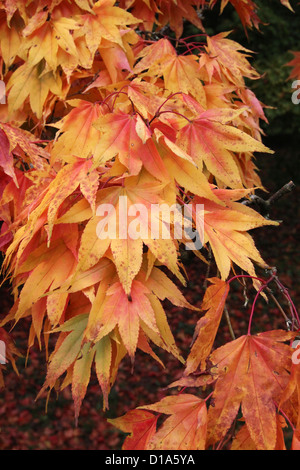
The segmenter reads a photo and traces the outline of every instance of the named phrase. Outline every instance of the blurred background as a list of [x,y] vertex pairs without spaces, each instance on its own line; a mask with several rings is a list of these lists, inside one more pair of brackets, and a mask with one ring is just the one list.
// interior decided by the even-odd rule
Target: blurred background
[[[299,209],[300,105],[294,105],[291,100],[292,90],[292,80],[288,80],[291,69],[285,65],[294,57],[290,51],[300,51],[300,5],[291,1],[296,14],[285,8],[276,0],[256,0],[263,23],[258,31],[254,30],[245,32],[235,11],[228,4],[221,17],[217,8],[206,13],[205,24],[209,35],[232,30],[230,37],[255,53],[251,63],[264,77],[250,84],[258,99],[270,108],[265,111],[270,124],[261,123],[265,134],[264,143],[275,151],[274,155],[258,155],[256,163],[259,168],[262,181],[269,194],[261,193],[265,200],[292,179],[297,186],[294,191],[278,200],[270,214],[271,219],[283,221],[279,227],[267,227],[252,232],[262,256],[269,265],[277,267],[280,280],[288,289],[296,305],[299,306]],[[107,423],[106,418],[120,416],[130,409],[159,400],[166,394],[165,387],[181,375],[182,367],[168,354],[158,352],[165,365],[165,370],[141,353],[137,353],[133,375],[128,359],[124,360],[110,398],[110,410],[103,414],[101,394],[96,377],[92,377],[81,411],[78,426],[75,427],[73,406],[70,389],[66,389],[57,396],[52,391],[46,412],[46,397],[34,401],[44,381],[46,370],[44,352],[40,352],[37,346],[31,349],[26,366],[27,338],[30,325],[28,320],[24,319],[13,329],[13,337],[23,356],[17,360],[19,376],[8,366],[4,374],[6,388],[0,391],[0,449],[26,450],[59,449],[120,449],[125,436]],[[176,308],[166,301],[165,308],[174,336],[185,357],[188,351],[198,317],[198,313]],[[207,271],[199,259],[186,256],[185,264],[188,276],[188,285],[183,291],[188,301],[200,307],[204,292],[202,284]],[[228,306],[233,328],[237,336],[247,332],[249,307],[243,307],[244,299],[241,285],[235,285],[232,290]],[[255,328],[258,332],[263,329],[284,328],[284,323],[276,305],[260,301],[255,312]],[[9,285],[4,284],[0,291],[0,319],[4,318],[12,304]],[[225,320],[221,325],[217,342],[231,340]],[[187,26],[184,36],[189,36],[197,33],[193,27]],[[211,276],[216,274],[215,266],[211,266]]]

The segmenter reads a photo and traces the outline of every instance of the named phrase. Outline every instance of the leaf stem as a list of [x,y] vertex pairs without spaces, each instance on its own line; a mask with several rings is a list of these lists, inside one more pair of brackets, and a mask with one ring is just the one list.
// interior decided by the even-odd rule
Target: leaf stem
[[185,119],[190,123],[192,123],[192,121],[181,113],[173,110],[168,111],[167,109],[166,111],[162,111],[158,113],[160,114],[154,116],[154,118],[149,122],[151,123],[154,119],[159,117],[161,115],[167,113],[172,113],[181,117]]
[[286,298],[289,305],[293,320],[296,316],[296,319],[298,324],[298,328],[300,328],[300,320],[299,315],[295,306],[291,298],[287,288],[280,282],[277,276],[275,276],[275,281],[280,290]]
[[291,323],[290,319],[288,317],[283,309],[281,305],[274,295],[273,294],[270,288],[267,288],[268,294],[269,294],[271,298],[277,306],[280,311],[282,315],[283,316],[288,328],[290,328],[289,327]]
[[174,93],[173,93],[166,98],[164,102],[160,105],[155,114],[155,115],[159,115],[160,113],[161,108],[167,103],[167,101],[171,99],[175,96],[179,94],[182,94],[182,92],[176,92]]
[[267,282],[263,279],[255,276],[247,275],[237,275],[233,277],[228,280],[227,283],[231,283],[233,280],[241,278],[246,278],[258,280],[262,283],[264,284]]
[[275,278],[275,274],[272,274],[272,275],[269,280],[265,281],[265,282],[258,290],[252,305],[249,321],[248,330],[247,334],[250,335],[251,333],[251,326],[255,308],[256,303],[259,297],[259,296],[263,290],[263,289],[267,288],[268,284]]
[[204,401],[207,401],[210,397],[211,399],[212,394],[213,396],[214,391],[212,391],[205,399]]
[[276,406],[278,409],[278,410],[288,422],[291,427],[293,431],[294,433],[296,429],[295,427],[284,411],[280,408],[279,407],[278,403],[274,402]]

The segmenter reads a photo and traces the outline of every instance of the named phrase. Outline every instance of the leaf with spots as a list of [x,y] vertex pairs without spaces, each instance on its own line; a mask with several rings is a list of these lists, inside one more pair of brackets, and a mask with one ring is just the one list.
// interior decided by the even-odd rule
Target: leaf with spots
[[177,396],[172,396],[166,397],[154,404],[140,407],[142,410],[152,411],[163,414],[169,415],[155,434],[154,434],[145,450],[204,450],[206,444],[207,422],[207,409],[205,401],[193,395],[184,393]]
[[208,170],[217,180],[234,189],[241,188],[242,184],[238,168],[232,152],[272,152],[260,142],[256,140],[241,130],[228,123],[234,116],[233,112],[224,113],[222,108],[218,115],[218,110],[204,112],[195,119],[186,125],[179,131],[177,139],[178,145],[184,149],[193,159],[201,170],[204,163]]
[[291,364],[291,349],[285,342],[293,338],[295,333],[276,330],[262,333],[255,336],[245,335],[217,349],[211,354],[210,359],[212,366],[210,370],[217,380],[213,395],[213,406],[209,407],[208,418],[209,422],[208,437],[210,444],[219,442],[226,434],[237,415],[240,407],[252,440],[259,450],[274,450],[276,443],[277,428],[276,417],[276,403],[287,385],[289,380],[289,371]]

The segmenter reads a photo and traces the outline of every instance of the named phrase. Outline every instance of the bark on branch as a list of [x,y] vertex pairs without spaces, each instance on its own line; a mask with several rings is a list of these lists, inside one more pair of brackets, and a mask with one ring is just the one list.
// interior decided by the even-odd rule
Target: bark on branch
[[269,198],[268,200],[265,200],[260,197],[256,195],[252,195],[249,200],[243,201],[243,205],[244,204],[248,206],[252,206],[260,213],[264,216],[268,217],[270,209],[280,198],[286,194],[290,193],[296,186],[291,180],[290,182],[286,184]]

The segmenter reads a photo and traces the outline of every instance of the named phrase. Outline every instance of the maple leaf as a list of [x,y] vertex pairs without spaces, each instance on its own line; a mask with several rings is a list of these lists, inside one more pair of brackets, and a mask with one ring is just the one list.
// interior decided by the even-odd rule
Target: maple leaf
[[103,164],[117,155],[121,163],[128,168],[130,175],[136,175],[140,172],[142,165],[154,176],[163,181],[168,180],[168,175],[154,141],[150,131],[138,114],[134,116],[119,112],[100,117],[94,125],[101,133],[101,138],[94,150],[94,166],[96,167]]
[[208,54],[217,59],[222,72],[227,80],[235,85],[243,87],[244,85],[244,81],[243,76],[251,79],[255,79],[259,78],[259,74],[255,70],[250,64],[247,59],[252,51],[245,48],[234,41],[229,39],[226,39],[230,32],[224,32],[211,37],[207,36],[207,43],[206,50]]
[[[10,149],[13,154],[22,158],[29,164],[33,165],[37,170],[44,170],[49,156],[48,152],[34,143],[35,139],[34,135],[27,131],[19,128],[9,123],[0,123],[0,127],[5,134],[9,141]],[[4,142],[4,149],[6,148],[6,144]]]
[[240,18],[244,28],[249,27],[251,28],[253,24],[258,30],[260,20],[256,13],[257,9],[257,5],[251,0],[241,0],[243,1],[235,0],[222,0],[221,7],[221,13],[229,1],[233,6],[236,10]]
[[122,417],[113,419],[108,419],[107,421],[125,433],[130,433],[130,436],[127,436],[122,446],[122,450],[143,450],[147,449],[149,442],[155,433],[158,416],[156,416],[152,413],[142,410],[131,410]]
[[[101,262],[92,269],[79,275],[68,289],[68,280],[65,284],[68,292],[73,292],[81,287],[85,287],[101,280],[97,293],[90,312],[88,324],[84,335],[88,341],[102,340],[105,336],[107,331],[111,331],[119,324],[121,340],[123,339],[127,349],[133,353],[137,345],[140,349],[142,345],[141,330],[158,346],[168,351],[183,362],[168,323],[166,315],[158,299],[163,299],[167,298],[176,305],[192,309],[193,308],[184,298],[178,289],[170,281],[166,282],[166,276],[162,273],[154,271],[145,284],[145,279],[139,274],[133,282],[130,296],[126,295],[121,285],[115,275],[115,271],[111,270],[112,263],[107,260]],[[161,279],[164,284],[158,288],[156,282]]]
[[292,52],[293,56],[294,54],[294,59],[287,63],[287,66],[293,67],[293,69],[290,74],[289,79],[299,79],[300,75],[300,52]]
[[44,59],[51,70],[56,71],[59,64],[59,53],[61,48],[73,56],[78,60],[77,50],[75,44],[71,31],[78,30],[80,27],[79,22],[71,18],[58,17],[57,15],[51,16],[50,21],[47,21],[48,13],[47,11],[42,11],[33,16],[23,31],[23,35],[26,39],[24,46],[28,54],[28,62],[33,66],[37,65]]
[[[14,58],[16,47],[21,45],[22,51],[20,55],[26,62],[14,71],[7,84],[8,93],[8,109],[11,117],[29,101],[30,107],[39,119],[50,114],[53,104],[47,105],[53,95],[61,99],[65,98],[75,69],[79,66],[89,70],[92,66],[95,54],[101,42],[103,57],[106,52],[104,41],[108,40],[125,50],[125,58],[130,49],[120,31],[126,25],[133,24],[139,22],[131,14],[115,6],[113,1],[100,1],[93,4],[93,10],[89,1],[83,1],[78,4],[86,13],[80,16],[80,10],[74,5],[70,5],[64,11],[54,3],[47,10],[37,8],[30,18],[27,18],[27,12],[23,9],[25,25],[22,31],[22,41],[20,40],[18,32],[11,28],[7,38],[0,39],[0,45],[7,46],[11,55],[6,58],[7,64]],[[67,87],[61,77],[61,68],[67,80]],[[109,60],[107,64],[111,68]]]
[[[292,399],[293,395],[296,395],[299,405],[300,401],[300,369],[298,361],[300,351],[299,347],[293,352],[292,361],[292,365],[290,371],[290,377],[286,387],[283,392],[278,405],[278,408],[281,409]],[[297,420],[295,423],[296,427],[295,434],[294,432],[295,443],[297,443],[298,436],[299,432],[296,430],[300,428],[300,416],[298,413]],[[294,415],[292,419],[294,422]]]
[[101,115],[107,113],[107,108],[97,103],[93,103],[82,100],[69,100],[68,104],[74,108],[62,119],[54,124],[54,127],[58,128],[51,154],[52,160],[61,159],[66,162],[70,163],[75,161],[77,157],[86,158],[92,155],[100,137],[100,133],[93,125]]
[[0,389],[4,388],[4,381],[3,372],[6,363],[10,362],[15,372],[19,374],[16,364],[16,360],[15,356],[20,357],[22,356],[20,352],[16,347],[14,342],[10,335],[2,328],[0,326],[0,340],[5,346],[1,348],[0,357]]
[[[79,249],[78,269],[86,270],[95,264],[105,253],[111,247],[113,258],[126,293],[129,294],[132,280],[138,272],[142,262],[142,241],[146,244],[160,262],[165,265],[184,283],[184,279],[178,268],[177,249],[175,242],[172,238],[164,239],[155,239],[151,237],[154,218],[160,224],[159,213],[150,220],[152,213],[151,205],[159,204],[161,200],[159,193],[161,186],[150,186],[146,183],[136,188],[136,178],[128,179],[125,186],[114,186],[99,191],[97,203],[102,205],[109,204],[112,209],[108,215],[103,218],[104,213],[92,218],[90,210],[78,210],[83,204],[78,203],[59,219],[59,223],[75,223],[89,219],[83,232]],[[140,225],[140,234],[138,238],[130,236],[130,225],[136,218],[131,211],[135,209],[139,203],[147,210],[138,215],[138,221]],[[110,233],[110,228],[114,226],[114,233]]]
[[139,27],[145,30],[152,30],[154,24],[156,19],[154,15],[160,11],[157,6],[153,0],[138,0],[120,0],[120,4],[122,8],[126,8],[127,9],[131,8],[132,14],[137,18],[142,20]]
[[205,401],[191,394],[182,394],[177,396],[170,396],[164,398],[158,402],[151,405],[143,406],[139,407],[139,409],[147,410],[170,415],[164,422],[158,431],[152,437],[147,447],[147,450],[204,450],[206,442],[207,420],[207,410]]
[[241,180],[238,167],[231,152],[238,152],[257,151],[271,153],[273,152],[244,132],[228,123],[234,116],[232,110],[210,110],[202,113],[195,119],[182,128],[178,133],[176,143],[190,155],[201,169],[204,162],[208,170],[215,176],[217,180],[225,183],[227,187],[236,188],[241,187]]
[[195,371],[200,364],[200,371],[206,369],[206,360],[211,352],[212,348],[220,323],[229,289],[229,284],[217,278],[208,279],[213,284],[206,290],[201,309],[203,311],[207,310],[207,312],[197,323],[194,335],[195,340],[186,362],[185,375],[188,375]]
[[1,24],[0,31],[0,41],[1,55],[6,66],[8,69],[12,65],[21,47],[21,39],[20,34],[18,30],[9,26],[5,17],[2,13],[0,19]]
[[148,30],[152,30],[154,23],[162,27],[168,24],[175,33],[177,38],[181,37],[183,30],[183,23],[184,19],[188,20],[198,28],[203,29],[202,23],[196,11],[193,7],[197,2],[194,0],[136,0],[122,0],[120,5],[126,8],[131,7],[134,15],[142,20],[142,28]]
[[217,442],[223,438],[238,413],[240,404],[251,438],[259,450],[271,450],[275,448],[276,442],[276,406],[274,402],[281,395],[289,380],[289,371],[291,360],[291,348],[283,342],[295,337],[294,333],[278,330],[264,332],[255,336],[245,335],[217,349],[211,354],[210,359],[213,365],[211,372],[217,373],[217,380],[213,396],[214,406],[209,408],[208,416],[209,428],[209,442]]
[[176,51],[169,40],[165,39],[160,39],[160,40],[151,45],[145,47],[141,50],[137,56],[138,61],[134,68],[134,73],[139,74],[148,69],[153,70],[153,74],[158,74],[162,71],[163,67],[162,61],[169,56],[177,56]]
[[[27,259],[18,269],[18,274],[29,272],[30,273],[22,289],[18,306],[15,316],[16,321],[22,317],[25,312],[50,288],[54,289],[60,286],[69,276],[75,266],[75,259],[73,254],[66,245],[63,239],[58,239],[49,250],[45,250],[46,244],[41,244]],[[48,305],[50,319],[56,325],[66,301],[66,297],[64,297],[64,301],[62,305],[57,306],[52,304]],[[55,315],[53,313],[59,306],[61,307]]]
[[127,91],[128,95],[135,108],[140,114],[144,119],[149,121],[152,119],[160,105],[165,101],[162,95],[161,97],[162,92],[161,88],[152,83],[146,82],[138,78],[135,78],[128,83]]
[[193,0],[172,0],[171,2],[167,0],[159,0],[159,8],[162,13],[159,16],[159,22],[163,25],[169,23],[171,28],[175,33],[177,38],[181,37],[183,30],[183,19],[186,19],[198,28],[203,31],[204,29],[201,20],[193,6],[196,2]]
[[[229,450],[257,450],[256,444],[255,444],[250,435],[247,425],[243,425],[238,432],[235,437]],[[283,432],[283,428],[287,426],[287,425],[284,419],[281,415],[277,414],[276,418],[277,428],[277,437],[276,444],[274,450],[286,450]]]
[[96,28],[93,28],[92,34],[94,35],[96,29],[96,36],[98,39],[99,35],[105,39],[117,43],[123,48],[123,44],[121,38],[121,34],[120,27],[125,27],[131,24],[139,23],[139,20],[130,13],[116,6],[114,0],[99,0],[94,4],[93,9],[95,16],[89,15],[88,20],[92,22],[96,20]]
[[26,99],[29,98],[31,108],[38,118],[42,118],[45,102],[50,91],[63,99],[62,84],[60,76],[55,74],[51,71],[43,70],[43,67],[41,63],[32,67],[30,63],[26,62],[16,70],[11,76],[7,85],[8,95],[8,111],[10,115],[23,106]]
[[[58,379],[66,372],[66,376],[60,386],[61,390],[70,383],[72,384],[72,392],[75,408],[75,418],[77,422],[83,398],[85,396],[90,376],[91,367],[94,361],[98,380],[103,392],[104,401],[103,403],[104,409],[108,408],[108,393],[115,379],[119,364],[126,353],[126,346],[133,354],[136,347],[149,354],[161,364],[159,358],[154,354],[141,330],[137,332],[139,337],[135,337],[135,319],[143,320],[155,330],[154,315],[149,300],[144,296],[147,291],[140,283],[135,283],[131,300],[126,297],[120,283],[114,283],[108,290],[108,284],[111,280],[110,275],[106,272],[106,279],[101,272],[101,283],[91,311],[89,315],[80,312],[87,310],[85,303],[78,314],[58,327],[49,331],[53,333],[60,332],[55,348],[49,359],[49,364],[45,382],[37,397],[40,397],[47,387],[52,388],[58,384]],[[108,300],[104,312],[108,321],[104,325],[104,329],[111,330],[111,324],[119,321],[119,331],[111,331],[108,335],[92,323],[92,331],[98,330],[100,334],[92,342],[87,339],[91,325],[90,320],[94,317],[93,309],[97,314],[96,321],[102,321],[98,311],[100,298],[106,296]],[[79,288],[87,280],[81,277]],[[120,310],[114,310],[119,304]],[[74,292],[74,286],[69,292]],[[126,315],[126,300],[128,309]],[[167,336],[163,331],[162,336]],[[126,343],[124,347],[122,340]],[[50,296],[54,294],[50,292]]]
[[70,293],[68,294],[84,291],[89,288],[96,285],[101,281],[108,277],[112,274],[115,274],[114,266],[111,260],[103,257],[92,268],[78,272],[75,276],[73,273],[63,282],[59,288],[49,291],[49,294],[56,293]]
[[204,389],[215,381],[214,377],[212,375],[203,373],[202,375],[196,376],[197,375],[184,376],[168,385],[168,388],[177,387],[196,388],[200,387],[204,387]]
[[86,393],[90,377],[91,369],[94,361],[99,383],[103,391],[104,401],[104,409],[108,407],[108,393],[113,383],[118,366],[124,355],[120,350],[118,338],[111,339],[108,335],[100,341],[93,345],[89,342],[83,343],[84,333],[88,320],[87,314],[78,314],[64,323],[63,325],[50,332],[60,332],[55,348],[50,357],[49,362],[46,379],[37,397],[38,399],[48,387],[51,389],[56,385],[59,378],[66,372],[66,377],[59,387],[62,389],[71,382],[72,386],[72,393],[75,409],[75,419],[77,423],[82,401]]
[[82,355],[75,362],[73,370],[72,379],[72,394],[74,402],[75,412],[75,421],[77,424],[80,409],[83,399],[86,393],[87,387],[90,380],[91,369],[95,354],[95,348],[90,349],[90,344],[86,343],[82,348],[81,353]]
[[156,323],[154,312],[146,295],[151,292],[137,281],[133,281],[131,289],[130,299],[126,294],[120,283],[113,284],[106,292],[106,298],[103,303],[97,316],[98,317],[97,324],[93,327],[98,331],[96,341],[110,333],[117,325],[123,342],[131,358],[134,356],[138,341],[140,322],[141,319],[151,329],[155,332],[159,333]]
[[164,58],[163,73],[165,86],[169,93],[174,93],[180,90],[184,93],[188,94],[190,93],[198,102],[204,106],[206,105],[206,99],[204,90],[200,78],[200,74],[196,56],[193,55],[183,56],[172,55]]
[[[199,217],[203,219],[204,231],[204,237],[203,244],[209,241],[211,247],[223,281],[228,277],[231,267],[231,262],[235,263],[251,275],[256,276],[251,259],[262,266],[266,266],[257,249],[251,236],[247,231],[263,225],[278,225],[278,223],[273,221],[267,220],[255,211],[238,202],[231,202],[227,201],[227,207],[222,207],[211,201],[206,201],[196,196],[193,201],[193,204],[204,204],[204,212],[199,211],[194,217]],[[224,193],[220,190],[216,189],[215,194],[220,195],[220,199],[224,198]]]
[[103,394],[103,408],[104,410],[109,407],[108,402],[108,397],[109,391],[111,387],[112,382],[111,377],[111,367],[114,363],[113,358],[113,344],[111,343],[117,344],[110,340],[110,336],[106,336],[96,343],[95,348],[95,367],[98,381],[101,387]]
[[170,139],[157,127],[154,129],[154,133],[158,146],[159,154],[160,154],[164,165],[173,181],[174,187],[176,182],[186,190],[192,193],[209,199],[215,201],[218,205],[223,203],[217,198],[216,198],[206,177],[186,151],[180,147]]
[[197,310],[199,309],[189,303],[174,283],[157,267],[152,267],[152,268],[149,274],[144,262],[142,268],[136,278],[139,281],[148,289],[152,292],[148,297],[155,315],[156,323],[159,330],[159,335],[145,325],[143,323],[143,328],[147,335],[153,343],[169,352],[181,362],[184,363],[184,361],[177,346],[171,330],[168,323],[167,317],[161,304],[166,298],[174,305],[191,310]]
[[257,448],[254,442],[251,438],[247,425],[243,425],[238,432],[235,437],[231,445],[230,450],[245,450],[252,451],[257,450]]
[[6,174],[12,178],[18,188],[18,183],[16,177],[14,169],[14,161],[13,156],[10,150],[10,144],[8,139],[5,133],[1,128],[0,131],[0,164]]
[[162,301],[166,299],[166,298],[175,305],[181,307],[188,308],[193,310],[197,310],[197,308],[191,305],[185,298],[181,292],[178,288],[168,277],[164,272],[157,267],[153,266],[150,272],[146,271],[146,266],[143,265],[141,270],[136,278],[139,280],[149,289]]
[[[17,260],[20,258],[24,250],[34,235],[40,228],[38,222],[44,225],[45,213],[48,221],[48,242],[47,246],[50,246],[51,238],[54,224],[58,209],[68,196],[72,194],[85,178],[91,167],[91,161],[81,160],[78,159],[75,163],[65,165],[57,174],[48,186],[46,191],[41,194],[36,206],[29,215],[27,223],[18,231],[15,239],[9,250],[10,257],[18,246]],[[91,200],[88,194],[87,196],[88,200]]]
[[159,77],[163,75],[165,88],[170,93],[175,93],[179,90],[184,93],[189,94],[199,101],[204,107],[206,104],[206,99],[204,89],[201,80],[201,74],[197,60],[197,56],[191,54],[186,56],[177,55],[176,51],[167,39],[161,39],[156,43],[143,49],[137,57],[142,59],[134,66],[134,73],[139,73],[143,72],[141,76]]
[[[130,296],[127,296],[118,280],[114,278],[101,283],[99,287],[90,313],[89,320],[85,334],[88,341],[99,341],[117,326],[120,333],[120,337],[132,359],[135,351],[136,347],[142,348],[142,342],[141,331],[145,332],[146,336],[150,338],[156,345],[170,352],[181,361],[183,362],[168,324],[165,313],[159,301],[143,283],[138,278],[133,281]],[[192,308],[179,294],[179,301],[175,299],[173,303],[183,305]],[[164,295],[173,300],[173,296],[167,291]],[[150,354],[148,346],[146,352]],[[160,294],[164,290],[160,288]]]
[[[164,349],[184,364],[163,308],[166,299],[178,307],[196,311],[160,267],[165,265],[185,286],[184,268],[180,260],[180,246],[187,243],[186,236],[175,237],[181,212],[178,208],[169,218],[168,209],[178,201],[190,208],[189,229],[198,226],[197,204],[204,204],[204,231],[201,242],[211,246],[222,279],[212,278],[202,303],[203,315],[198,322],[184,375],[169,386],[214,388],[208,415],[205,401],[193,395],[170,396],[141,410],[135,410],[111,422],[130,434],[125,441],[123,449],[204,449],[220,441],[220,447],[240,408],[246,422],[233,441],[232,448],[285,449],[283,430],[286,416],[294,431],[292,449],[299,448],[299,370],[290,364],[290,348],[285,343],[293,337],[293,333],[271,332],[253,337],[249,334],[211,353],[229,288],[225,281],[235,264],[254,277],[254,262],[266,267],[248,231],[264,225],[276,225],[240,202],[261,185],[253,159],[253,152],[270,152],[261,142],[260,119],[267,121],[261,104],[245,85],[245,79],[260,78],[248,61],[252,52],[227,38],[229,32],[206,37],[207,43],[192,43],[183,54],[179,53],[187,42],[180,39],[185,19],[201,29],[202,8],[215,6],[217,0],[76,0],[72,2],[61,0],[2,0],[0,4],[0,45],[3,82],[7,90],[7,103],[1,107],[0,140],[0,246],[5,255],[2,272],[11,277],[15,304],[0,325],[29,316],[32,320],[28,340],[28,350],[37,342],[41,348],[43,331],[47,355],[49,333],[59,334],[49,361],[46,379],[39,396],[48,388],[62,390],[70,384],[77,421],[93,367],[103,394],[103,410],[108,408],[110,390],[115,382],[121,361],[128,354],[132,363],[138,349],[165,367],[150,345]],[[245,28],[260,25],[254,1],[221,0],[221,12],[229,2],[236,10]],[[153,239],[149,217],[151,205],[164,204],[164,208],[155,218],[161,234]],[[114,237],[113,217],[119,231],[131,226],[140,229],[140,237]],[[5,333],[0,328],[0,336],[8,345],[7,352],[13,366],[15,351]],[[163,37],[168,24],[176,39],[153,40],[159,35]],[[158,416],[151,412],[169,416],[156,431]],[[107,216],[96,209],[106,204],[113,209]],[[80,96],[83,90],[87,99],[67,100],[67,96]],[[290,65],[296,67],[291,76],[297,75],[298,54]],[[159,236],[171,225],[169,239]],[[139,204],[147,210],[137,217]],[[281,0],[282,4],[291,9],[290,1]],[[53,127],[57,129],[55,139],[51,138]],[[4,382],[0,367],[0,386]]]
[[54,350],[49,358],[50,362],[48,368],[45,382],[37,397],[38,399],[47,387],[53,388],[57,380],[74,362],[80,353],[83,335],[87,320],[87,315],[79,315],[66,322],[57,330],[62,332],[60,338],[57,342]]
[[217,58],[210,55],[202,52],[199,57],[199,66],[200,70],[205,69],[208,77],[209,84],[213,83],[212,82],[213,77],[220,78],[222,77],[221,70],[219,63]]

